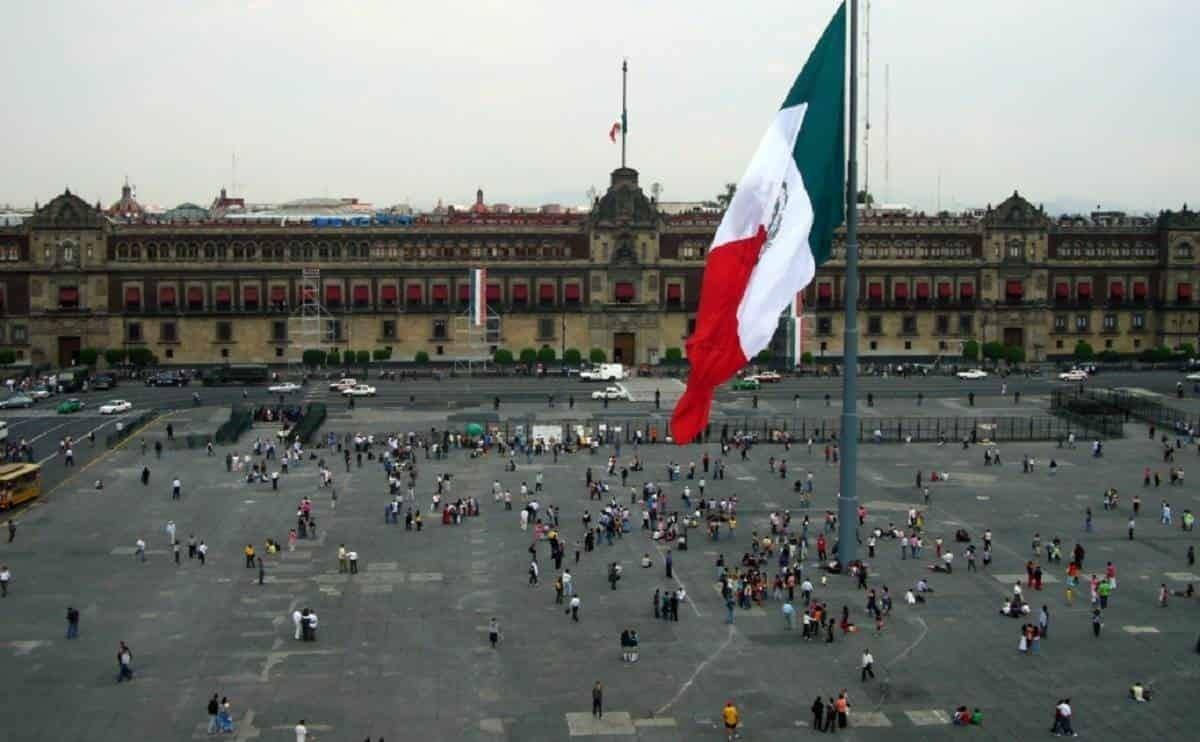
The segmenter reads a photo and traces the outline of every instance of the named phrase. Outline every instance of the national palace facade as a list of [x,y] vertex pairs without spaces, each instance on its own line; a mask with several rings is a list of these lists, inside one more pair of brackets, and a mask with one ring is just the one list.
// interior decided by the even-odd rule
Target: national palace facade
[[[318,347],[354,350],[393,349],[392,360],[410,360],[422,350],[435,362],[461,359],[503,348],[603,349],[609,359],[630,363],[655,363],[671,348],[684,348],[697,310],[705,255],[720,218],[714,213],[665,214],[640,188],[637,171],[621,167],[587,214],[524,214],[477,211],[419,215],[401,223],[330,227],[262,219],[151,219],[109,214],[66,190],[19,225],[0,228],[0,347],[13,348],[20,362],[69,366],[81,348],[149,348],[162,364],[196,365],[224,362],[283,363],[298,352],[294,315],[311,291],[330,319]],[[977,216],[865,215],[861,221],[860,351],[864,361],[959,356],[967,339],[1019,345],[1033,361],[1071,353],[1078,339],[1125,354],[1164,344],[1197,343],[1200,308],[1193,295],[1200,281],[1200,215],[1185,208],[1143,219],[1112,213],[1080,218],[1052,218],[1016,193]],[[804,349],[832,361],[841,355],[844,238],[837,236],[832,255],[805,293]],[[463,331],[471,268],[487,269],[486,296],[492,318],[484,335],[468,338]]]

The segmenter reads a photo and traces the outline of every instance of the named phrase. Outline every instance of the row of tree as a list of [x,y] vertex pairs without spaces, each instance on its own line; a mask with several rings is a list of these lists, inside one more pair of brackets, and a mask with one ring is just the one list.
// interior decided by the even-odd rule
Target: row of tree
[[[140,367],[155,364],[157,360],[150,348],[140,347],[126,349],[116,348],[112,349],[84,348],[79,351],[76,361],[79,365],[91,367],[95,367],[102,356],[109,366],[117,366],[127,363]],[[16,362],[16,355],[14,350],[10,348],[2,348],[0,352],[0,365],[10,365]]]

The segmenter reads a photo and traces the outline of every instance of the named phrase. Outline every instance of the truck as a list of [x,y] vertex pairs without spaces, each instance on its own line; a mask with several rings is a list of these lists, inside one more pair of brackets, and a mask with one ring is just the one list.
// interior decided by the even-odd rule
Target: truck
[[619,381],[627,378],[627,373],[623,365],[618,363],[601,363],[590,369],[584,371],[579,374],[582,381]]

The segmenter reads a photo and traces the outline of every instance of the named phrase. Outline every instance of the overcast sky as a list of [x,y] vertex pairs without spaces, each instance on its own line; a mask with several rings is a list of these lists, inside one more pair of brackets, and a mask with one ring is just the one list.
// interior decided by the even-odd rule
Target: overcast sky
[[[589,185],[603,189],[620,153],[606,136],[620,109],[620,59],[629,58],[629,163],[641,172],[643,186],[661,182],[663,200],[709,199],[739,175],[836,4],[831,0],[541,2],[532,0],[169,2],[11,0],[0,5],[5,103],[0,128],[6,178],[0,178],[0,203],[44,202],[68,186],[90,201],[112,202],[127,174],[142,201],[169,207],[188,200],[206,205],[231,178],[231,155],[237,154],[237,194],[259,203],[311,196],[354,196],[382,205],[470,202],[479,186],[490,203],[583,203]],[[1105,0],[1099,3],[1034,0],[874,0],[871,17],[871,188],[880,199],[931,209],[938,203],[938,172],[944,209],[996,203],[1018,188],[1033,201],[1067,208],[1114,207],[1148,210],[1200,203],[1200,109],[1195,42],[1200,6],[1190,0]],[[884,65],[890,68],[889,182],[885,183]]]

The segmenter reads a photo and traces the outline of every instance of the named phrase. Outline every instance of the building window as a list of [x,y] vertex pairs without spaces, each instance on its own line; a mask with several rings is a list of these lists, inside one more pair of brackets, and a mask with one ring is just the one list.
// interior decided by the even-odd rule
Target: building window
[[395,320],[383,320],[381,324],[381,338],[388,340],[394,340],[396,337],[396,332],[397,324]]
[[160,324],[160,341],[166,343],[173,343],[178,341],[177,326],[175,322],[171,321],[172,322],[164,322]]
[[[284,354],[284,347],[275,347],[275,358],[282,358]],[[172,353],[169,349],[167,353]]]
[[1013,244],[1008,246],[1007,254],[1010,259],[1019,259],[1023,258],[1023,244]]
[[817,320],[817,335],[828,335],[832,334],[832,319],[828,317],[819,317]]
[[1112,349],[1114,344],[1112,339],[1106,339],[1105,342],[1105,348],[1110,350]]
[[432,337],[436,340],[445,340],[447,337],[447,322],[443,319],[434,319],[432,325]]
[[288,338],[288,323],[284,320],[276,320],[272,322],[272,340],[276,342],[286,342]]
[[486,319],[485,332],[485,342],[491,344],[501,342],[502,329],[501,324],[501,319],[498,317],[489,317]]
[[221,348],[220,354],[222,358],[227,358],[230,356],[230,352],[228,348]]
[[64,286],[59,288],[59,307],[63,309],[74,309],[79,307],[79,289],[75,286]]
[[440,356],[444,355],[444,345],[438,344],[435,348],[435,355]]
[[[173,359],[174,355],[174,348],[167,348],[164,353],[166,359],[169,360]],[[279,349],[276,350],[279,352]]]
[[695,333],[696,325],[696,318],[689,318],[687,321],[686,335],[689,337]]
[[867,330],[868,334],[882,334],[882,318],[878,316],[872,316],[868,318],[868,326]]
[[216,337],[218,342],[228,342],[232,341],[233,333],[233,329],[232,322],[228,321],[218,321],[216,324]]
[[1105,330],[1112,331],[1117,329],[1117,316],[1114,314],[1105,314],[1103,318],[1103,326]]
[[1132,315],[1132,327],[1135,329],[1144,329],[1145,325],[1145,315],[1138,313]]
[[126,327],[126,338],[128,342],[135,343],[139,343],[143,341],[142,326],[140,322],[129,322]]
[[28,331],[26,326],[22,325],[14,325],[11,329],[11,339],[14,344],[23,344],[28,342]]
[[873,351],[877,350],[878,346],[877,341],[872,340],[870,341],[869,342],[869,350]]
[[616,282],[614,288],[614,298],[617,303],[632,303],[635,295],[634,286],[633,282]]
[[942,335],[949,334],[949,330],[950,324],[948,315],[937,315],[936,320],[936,330],[937,334]]
[[906,340],[904,343],[904,349],[906,350],[910,350],[912,349],[912,345],[911,341]]
[[551,339],[555,337],[555,328],[556,322],[554,318],[538,318],[538,333],[537,337],[540,339]]
[[915,316],[911,315],[903,316],[902,325],[902,330],[903,334],[915,334],[917,331],[917,320]]
[[969,314],[959,315],[959,334],[970,335],[973,331],[973,316]]
[[1064,341],[1060,339],[1059,339],[1055,341],[1055,346],[1057,350],[1062,350],[1064,347]]
[[1134,338],[1133,343],[1133,345],[1135,349],[1139,349],[1141,346],[1141,339],[1139,338]]
[[1086,331],[1088,328],[1089,320],[1088,315],[1084,314],[1076,315],[1075,322],[1076,331]]
[[342,321],[338,319],[327,320],[325,331],[325,342],[339,342],[342,338]]
[[1067,329],[1067,317],[1062,315],[1057,315],[1054,319],[1054,328],[1056,332],[1065,332]]

